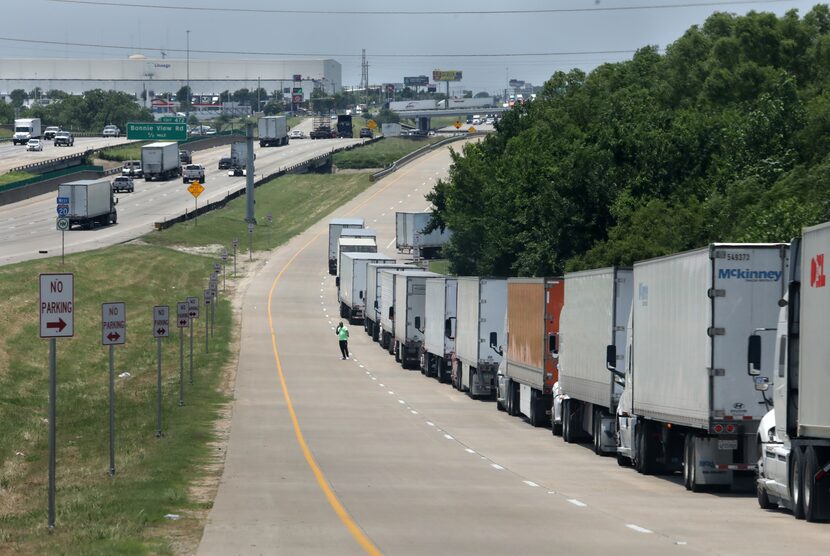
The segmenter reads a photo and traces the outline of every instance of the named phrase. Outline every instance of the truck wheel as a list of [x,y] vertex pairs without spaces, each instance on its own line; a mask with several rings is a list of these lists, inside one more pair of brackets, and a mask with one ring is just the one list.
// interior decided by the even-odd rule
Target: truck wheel
[[602,455],[601,444],[601,411],[594,409],[593,413],[592,426],[592,434],[593,450],[596,455]]
[[402,359],[400,349],[400,343],[396,341],[395,340],[394,351],[395,361],[399,363],[402,363]]
[[110,214],[110,223],[112,224],[116,224],[117,222],[117,214],[118,213],[114,212]]
[[701,492],[704,486],[697,482],[697,467],[696,462],[697,458],[696,449],[696,444],[694,441],[694,436],[690,434],[691,440],[689,450],[690,467],[689,468],[689,490],[693,492]]
[[638,472],[645,475],[649,475],[653,474],[653,469],[654,465],[649,430],[649,422],[644,420],[639,425],[637,431],[637,460],[636,465]]
[[756,485],[757,494],[757,498],[760,508],[766,510],[775,509],[778,505],[770,500],[767,491],[759,484]]
[[624,456],[618,451],[616,455],[616,458],[618,466],[623,467],[630,467],[632,463],[632,461],[630,457]]
[[803,488],[804,458],[800,450],[795,449],[791,473],[791,478],[790,483],[793,514],[796,519],[805,519],[803,500]]
[[821,519],[822,515],[821,508],[821,493],[816,487],[815,476],[819,469],[818,459],[814,448],[810,445],[806,451],[804,460],[803,487],[803,499],[804,515],[807,522],[815,522]]
[[552,407],[551,428],[552,436],[562,436],[563,432],[562,422],[556,424],[553,414],[553,405]]
[[691,490],[690,475],[690,469],[693,464],[691,457],[691,448],[692,436],[687,434],[684,438],[683,470],[684,486],[686,490]]
[[562,401],[562,437],[564,442],[568,443],[572,442],[570,435],[570,419],[569,415],[570,409],[570,401],[571,400],[567,399]]
[[421,353],[419,360],[419,369],[422,375],[427,375],[428,360],[429,354],[425,353]]

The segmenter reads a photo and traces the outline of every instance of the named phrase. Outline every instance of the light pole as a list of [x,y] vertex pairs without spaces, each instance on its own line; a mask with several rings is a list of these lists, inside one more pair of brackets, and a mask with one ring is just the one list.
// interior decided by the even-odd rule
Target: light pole
[[189,121],[190,111],[190,107],[192,95],[190,88],[189,73],[189,40],[190,30],[186,30],[187,54],[186,70],[187,84],[186,86],[187,90],[187,94],[186,117],[186,122]]

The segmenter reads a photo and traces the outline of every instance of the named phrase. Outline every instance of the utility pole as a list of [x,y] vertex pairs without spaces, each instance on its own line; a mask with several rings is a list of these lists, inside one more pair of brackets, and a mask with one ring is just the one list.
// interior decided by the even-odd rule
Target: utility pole
[[247,157],[246,170],[246,222],[255,224],[254,207],[255,202],[254,197],[254,176],[255,172],[254,161],[254,145],[253,141],[254,123],[246,123],[246,130]]
[[189,40],[190,30],[187,30],[186,32],[187,42],[187,61],[186,65],[187,81],[187,94],[186,117],[186,121],[189,120],[190,112],[190,106],[192,97],[192,93],[190,87],[189,61],[190,57],[189,44]]

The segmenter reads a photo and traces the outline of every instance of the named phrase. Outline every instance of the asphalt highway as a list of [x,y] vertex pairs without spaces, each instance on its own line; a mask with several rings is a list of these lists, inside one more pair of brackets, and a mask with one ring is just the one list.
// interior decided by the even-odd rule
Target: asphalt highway
[[394,254],[394,212],[428,210],[424,196],[451,164],[447,148],[422,157],[380,181],[339,210],[271,254],[246,291],[242,311],[241,348],[226,465],[198,552],[204,555],[247,554],[743,554],[823,554],[830,545],[830,526],[807,524],[782,511],[760,511],[753,495],[686,492],[679,477],[640,476],[632,469],[618,467],[615,459],[596,456],[588,446],[566,444],[549,432],[498,411],[492,401],[477,401],[417,372],[404,370],[357,326],[351,326],[351,360],[340,360],[334,328],[339,320],[334,279],[327,274],[327,221],[334,216],[364,217],[367,226],[377,229],[379,251]]
[[27,151],[25,145],[14,145],[9,141],[0,143],[0,174],[6,173],[13,168],[33,163],[79,153],[92,149],[98,149],[130,142],[125,137],[115,138],[91,137],[75,137],[74,146],[70,147],[55,147],[52,140],[41,140],[44,146],[42,151]]

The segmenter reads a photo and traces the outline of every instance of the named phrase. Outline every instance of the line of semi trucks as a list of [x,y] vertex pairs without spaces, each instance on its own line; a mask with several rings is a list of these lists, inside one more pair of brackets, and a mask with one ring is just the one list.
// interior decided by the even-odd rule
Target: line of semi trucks
[[[701,249],[634,263],[632,268],[615,267],[568,273],[562,278],[450,277],[425,271],[418,260],[402,261],[377,251],[375,232],[364,228],[362,219],[335,219],[329,226],[329,272],[336,275],[341,317],[359,325],[406,369],[416,369],[475,398],[493,398],[498,409],[526,419],[531,426],[546,427],[569,443],[591,443],[596,454],[615,457],[618,463],[644,474],[680,474],[687,490],[755,489],[761,508],[788,508],[797,517],[813,521],[830,520],[830,405],[824,400],[830,389],[830,344],[824,336],[830,321],[830,290],[823,265],[830,248],[830,222],[806,229],[790,243],[757,244],[717,243]],[[429,246],[436,252],[449,233],[433,237]],[[407,213],[396,214],[396,230],[405,223]],[[414,247],[398,240],[399,254]]]

